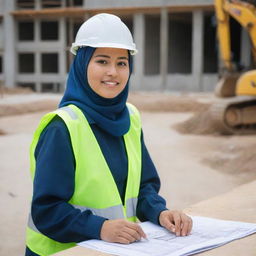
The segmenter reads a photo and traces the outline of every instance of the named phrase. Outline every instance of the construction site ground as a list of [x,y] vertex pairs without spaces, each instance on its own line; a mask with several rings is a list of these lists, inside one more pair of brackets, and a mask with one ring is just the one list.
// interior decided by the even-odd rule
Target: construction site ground
[[[253,187],[249,183],[256,180],[255,166],[256,162],[256,135],[232,136],[221,135],[212,128],[208,112],[209,106],[219,100],[209,93],[172,93],[138,92],[130,94],[129,101],[137,106],[141,112],[145,141],[149,151],[158,170],[162,183],[160,194],[167,199],[169,209],[194,209],[195,214],[213,216],[211,212],[215,211],[225,194],[241,185]],[[17,92],[13,93],[7,92],[0,99],[0,197],[1,201],[0,224],[0,256],[6,255],[19,256],[24,254],[25,242],[25,233],[32,189],[32,184],[29,173],[29,147],[33,132],[43,114],[56,108],[61,96],[60,94],[39,94],[24,92]],[[205,211],[199,211],[196,205],[205,204],[200,202],[209,202],[210,198],[215,198],[210,209],[204,207]],[[239,198],[240,190],[236,190],[236,198],[242,200],[242,193]],[[227,219],[229,215],[228,208],[223,216]],[[245,215],[243,221],[253,220]]]

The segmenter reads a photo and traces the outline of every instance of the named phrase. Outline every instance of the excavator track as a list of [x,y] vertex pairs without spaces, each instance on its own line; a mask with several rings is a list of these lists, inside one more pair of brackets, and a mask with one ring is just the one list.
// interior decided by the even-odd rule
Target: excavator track
[[219,102],[213,104],[210,109],[211,122],[217,132],[228,135],[235,134],[256,134],[256,97],[246,96],[237,96],[230,99],[223,100]]

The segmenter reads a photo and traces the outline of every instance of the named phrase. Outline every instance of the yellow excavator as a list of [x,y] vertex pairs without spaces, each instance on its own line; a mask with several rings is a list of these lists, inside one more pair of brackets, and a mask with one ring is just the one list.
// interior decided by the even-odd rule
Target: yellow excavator
[[[222,133],[227,134],[245,134],[256,133],[256,60],[256,0],[215,0],[215,10],[217,22],[217,33],[221,58],[223,67],[222,71],[220,75],[220,79],[215,89],[215,93],[218,97],[229,98],[224,99],[213,105],[212,110],[212,117],[215,124]],[[231,40],[230,17],[234,18],[248,33],[251,41],[251,47],[254,67],[251,67],[251,71],[239,72],[237,71],[233,62],[232,63]]]

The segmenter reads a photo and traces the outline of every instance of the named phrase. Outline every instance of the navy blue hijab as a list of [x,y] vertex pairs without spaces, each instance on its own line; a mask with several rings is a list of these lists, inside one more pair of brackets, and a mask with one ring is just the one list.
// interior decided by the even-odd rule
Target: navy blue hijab
[[[130,125],[130,121],[129,112],[126,103],[129,87],[129,78],[124,90],[120,94],[113,98],[105,98],[95,93],[91,88],[88,82],[87,75],[87,68],[91,58],[96,48],[88,47],[83,47],[78,50],[71,66],[64,95],[59,105],[61,107],[71,104],[73,104],[80,108],[86,116],[92,119],[100,128],[114,136],[121,136],[128,132]],[[129,52],[129,61],[130,75],[132,68],[131,57]]]

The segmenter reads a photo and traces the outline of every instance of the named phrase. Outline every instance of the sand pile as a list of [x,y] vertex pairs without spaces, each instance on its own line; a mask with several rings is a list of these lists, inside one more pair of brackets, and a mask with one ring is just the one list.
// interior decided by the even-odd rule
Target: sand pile
[[[218,134],[222,132],[211,116],[211,112],[210,110],[211,104],[217,100],[211,96],[207,95],[200,97],[200,94],[195,95],[193,94],[184,94],[178,95],[159,93],[149,93],[145,92],[139,93],[140,92],[131,94],[128,100],[132,103],[137,106],[139,110],[143,111],[156,112],[193,112],[194,114],[192,117],[185,121],[177,124],[172,127],[179,132],[183,134]],[[207,99],[203,103],[202,99]]]
[[173,126],[174,129],[183,134],[198,134],[196,135],[202,134],[206,135],[207,134],[217,134],[222,133],[222,131],[218,125],[214,122],[212,117],[211,116],[210,106],[206,106],[206,107],[198,112],[195,112],[193,116],[187,120],[183,122],[177,124]]
[[[198,94],[186,93],[174,94],[158,92],[132,92],[129,96],[128,101],[136,106],[140,111],[155,112],[193,112],[194,116],[187,120],[174,126],[174,129],[183,134],[213,134],[218,133],[219,130],[212,121],[209,108],[213,101],[213,97],[206,94]],[[59,102],[59,98],[57,99],[38,99],[32,102],[31,101],[25,102],[1,104],[0,107],[0,117],[12,115],[17,115],[41,111],[50,111],[56,109]],[[26,94],[32,92],[28,89],[24,88],[16,88],[14,89],[4,89],[6,94]]]
[[3,97],[6,93],[6,95],[23,94],[28,94],[33,93],[33,90],[31,88],[27,87],[21,87],[9,88],[0,86],[0,97]]
[[[209,103],[203,103],[197,100],[197,98],[192,95],[176,95],[168,94],[153,92],[140,92],[135,93],[130,93],[128,101],[136,106],[140,111],[157,112],[197,112],[207,108]],[[29,101],[28,103],[23,102],[15,104],[0,104],[0,117],[3,116],[24,114],[30,112],[46,111],[56,109],[60,99],[52,99],[50,100],[37,100],[33,102]],[[22,89],[18,89],[21,93],[23,93]]]
[[232,145],[223,145],[215,152],[210,154],[202,160],[203,163],[208,165],[214,169],[224,172],[231,175],[239,175],[242,177],[244,176],[246,180],[243,182],[247,182],[253,179],[256,179],[255,164],[256,166],[256,156],[255,152],[256,144],[244,145],[240,145],[236,143]]
[[10,104],[1,104],[0,107],[0,117],[13,115],[17,115],[35,112],[44,111],[50,111],[56,109],[58,104],[58,101],[54,100],[42,100],[38,101],[26,103]]
[[136,93],[131,93],[129,96],[128,101],[136,106],[140,111],[157,112],[197,112],[202,110],[208,107],[208,103],[204,103],[197,100],[195,96],[187,94],[182,95],[175,95],[166,93],[150,92],[138,92]]
[[[181,133],[185,134],[189,133],[196,134],[211,134],[217,132],[211,121],[208,110],[212,100],[209,95],[179,94],[175,94],[155,92],[132,92],[129,96],[128,101],[136,106],[140,111],[155,112],[192,112],[196,114],[193,117],[182,123],[177,124],[174,128]],[[32,101],[28,97],[28,101],[22,101],[18,103],[6,103],[0,105],[0,117],[12,115],[17,115],[42,111],[50,111],[56,109],[60,99],[36,99]],[[18,88],[13,89],[4,89],[6,94],[26,94],[28,93],[32,96],[30,89]],[[201,100],[205,98],[209,100],[205,102]]]
[[0,85],[0,117],[12,115],[17,115],[35,112],[42,111],[47,111],[56,109],[59,101],[52,97],[45,94],[36,94],[31,88],[27,87],[23,87],[7,88]]

